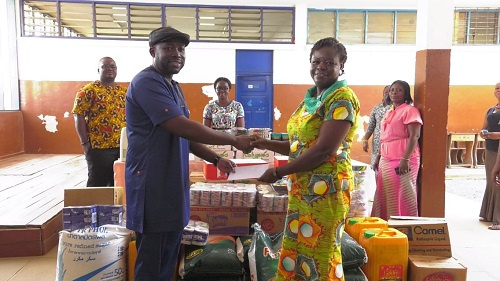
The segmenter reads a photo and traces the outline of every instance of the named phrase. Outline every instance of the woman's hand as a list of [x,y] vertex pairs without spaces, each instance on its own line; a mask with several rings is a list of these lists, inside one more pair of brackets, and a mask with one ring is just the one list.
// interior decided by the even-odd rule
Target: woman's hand
[[498,186],[500,186],[500,165],[496,164],[492,170],[491,177],[491,181],[497,185]]
[[253,149],[253,147],[251,147],[251,143],[252,139],[248,136],[244,135],[239,135],[241,136],[236,136],[237,143],[233,145],[237,148],[237,149],[243,151],[243,153],[247,154],[251,152]]
[[489,132],[485,130],[482,130],[479,134],[481,138],[486,139],[488,139]]
[[367,140],[363,140],[363,150],[364,152],[368,152],[369,146],[368,142]]
[[498,140],[500,139],[500,132],[489,132],[483,135],[486,136],[483,138],[487,139]]
[[410,171],[409,164],[409,160],[407,159],[401,159],[399,165],[399,175],[403,175],[408,173]]
[[276,174],[276,169],[274,168],[270,168],[266,170],[257,180],[261,182],[273,183],[280,179]]
[[226,158],[221,158],[217,163],[217,168],[222,172],[227,174],[236,172],[235,171],[235,167],[236,167],[235,163]]
[[254,148],[263,149],[267,149],[267,147],[266,145],[268,140],[257,135],[251,135],[250,138],[251,139],[250,146]]
[[378,155],[375,160],[372,166],[372,168],[374,171],[378,171],[380,159],[380,157],[382,156]]

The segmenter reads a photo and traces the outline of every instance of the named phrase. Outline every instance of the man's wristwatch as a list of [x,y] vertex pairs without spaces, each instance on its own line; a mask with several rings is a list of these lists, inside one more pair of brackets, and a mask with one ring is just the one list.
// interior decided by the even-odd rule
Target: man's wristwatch
[[275,167],[272,173],[273,176],[279,179],[281,178],[278,174],[277,167]]
[[220,156],[216,156],[213,161],[212,163],[213,163],[216,167],[218,163],[221,158]]

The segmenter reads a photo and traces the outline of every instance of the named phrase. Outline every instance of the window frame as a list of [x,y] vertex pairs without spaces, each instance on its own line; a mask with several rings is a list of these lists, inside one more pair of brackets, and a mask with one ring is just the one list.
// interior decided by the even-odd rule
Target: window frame
[[[329,9],[307,8],[307,15],[308,19],[307,24],[307,35],[306,44],[313,44],[316,42],[310,42],[309,33],[310,32],[309,19],[310,13],[334,13],[335,21],[335,32],[331,36],[338,38],[340,29],[339,22],[339,13],[364,13],[363,22],[364,28],[362,40],[363,43],[358,43],[342,42],[343,44],[350,45],[415,45],[415,43],[397,43],[397,19],[399,13],[417,13],[417,10],[405,10],[399,9],[395,10],[379,9]],[[371,13],[392,13],[393,17],[392,42],[388,44],[386,43],[367,43],[368,33],[369,28],[368,23],[368,18]],[[416,24],[415,26],[415,37],[416,35]]]
[[[22,0],[20,4],[20,13],[21,35],[23,37],[65,38],[80,39],[89,39],[100,40],[104,39],[123,40],[136,40],[141,41],[148,40],[148,37],[140,38],[136,36],[132,36],[131,7],[138,6],[152,6],[161,8],[161,26],[165,27],[168,23],[166,22],[167,12],[169,8],[195,8],[195,23],[194,27],[196,35],[195,38],[191,38],[192,42],[240,43],[275,44],[295,44],[295,7],[287,7],[283,6],[271,7],[247,6],[209,5],[195,5],[154,3],[95,1],[72,0]],[[27,2],[55,3],[57,11],[56,18],[51,19],[57,23],[58,29],[56,35],[52,36],[48,35],[34,35],[27,31],[25,23],[25,5],[30,6]],[[86,4],[92,5],[92,36],[65,36],[67,26],[61,25],[61,3]],[[96,17],[96,5],[115,5],[126,6],[127,22],[127,34],[125,37],[117,35],[103,36],[99,36],[97,24],[99,22]],[[229,33],[226,40],[206,40],[200,39],[200,24],[199,9],[225,9],[228,11],[227,15],[229,19],[228,24]],[[231,10],[260,10],[260,35],[258,40],[231,40],[231,31],[233,26],[231,22]],[[291,30],[289,35],[284,38],[270,38],[264,37],[264,29],[265,25],[264,16],[264,12],[270,12],[282,11],[289,12],[291,16],[291,22],[287,23]],[[285,32],[276,32],[282,34],[288,34],[288,30]]]
[[[464,39],[465,37],[464,43],[455,43],[456,39],[455,36],[457,27],[454,21],[454,32],[453,45],[457,46],[466,45],[485,45],[483,46],[500,45],[500,8],[491,8],[493,9],[481,8],[474,9],[466,8],[455,8],[454,14],[466,13],[465,21],[466,21],[464,28],[465,28]],[[471,30],[471,13],[479,14],[478,13],[497,13],[496,22],[497,26],[495,30],[494,30],[496,38],[495,42],[491,43],[487,43],[483,42],[479,43],[470,42]],[[455,16],[454,19],[455,21]]]

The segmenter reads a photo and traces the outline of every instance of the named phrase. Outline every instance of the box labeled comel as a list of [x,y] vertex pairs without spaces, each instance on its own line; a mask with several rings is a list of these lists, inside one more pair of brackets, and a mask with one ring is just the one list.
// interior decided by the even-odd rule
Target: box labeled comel
[[64,207],[73,206],[78,206],[101,205],[122,205],[124,196],[123,195],[123,187],[84,187],[78,188],[68,188],[64,190]]
[[426,255],[433,256],[450,257],[452,256],[451,247],[447,223],[444,218],[409,217],[407,216],[392,216],[390,220],[388,221],[389,227],[395,228],[407,235],[409,244],[409,251],[410,255]]
[[408,281],[432,281],[436,280],[457,281],[466,281],[467,273],[467,268],[455,258],[451,257],[438,257],[432,256],[410,255],[409,258],[409,268]]
[[218,234],[238,236],[239,235],[249,235],[250,217],[250,208],[231,208],[215,207],[195,206],[191,206],[190,210],[191,212],[190,219],[193,220],[206,222],[209,226],[209,234]]
[[[211,163],[207,161],[203,161],[203,174],[206,180],[227,180],[228,178],[228,174],[222,173],[216,166]],[[268,166],[269,164],[265,161],[261,159],[232,159],[231,161],[235,163],[237,167],[250,166],[264,165]],[[261,175],[257,175],[253,178],[260,176]]]

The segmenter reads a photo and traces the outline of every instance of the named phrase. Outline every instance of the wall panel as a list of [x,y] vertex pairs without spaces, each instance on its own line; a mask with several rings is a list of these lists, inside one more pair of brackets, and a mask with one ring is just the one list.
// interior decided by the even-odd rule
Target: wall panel
[[[71,111],[75,94],[87,82],[69,82],[65,81],[57,82],[22,81],[21,85],[22,109],[21,123],[24,118],[24,150],[28,153],[82,153],[78,138],[74,127],[74,123]],[[497,102],[493,94],[494,85],[489,86],[451,86],[448,117],[448,131],[454,132],[477,133],[481,128],[486,110]],[[306,91],[311,85],[274,84],[274,107],[275,113],[279,112],[280,117],[275,116],[273,125],[276,132],[286,132],[286,122],[303,98]],[[202,113],[204,106],[212,99],[203,92],[202,87],[207,86],[211,88],[211,83],[181,83],[181,87],[184,91],[192,120],[202,122]],[[368,117],[373,106],[380,102],[384,85],[351,85],[361,102],[361,114],[363,122],[363,128],[367,127]],[[0,120],[6,135],[18,136],[18,141],[12,141],[10,146],[23,141],[19,135],[22,131],[23,124],[4,128],[6,124],[12,123],[12,117],[0,115]],[[360,139],[365,130],[362,130],[356,138],[352,151],[353,158],[364,162],[369,162],[369,154],[362,151]],[[57,123],[56,132],[50,126],[50,116],[54,116]],[[22,151],[22,147],[10,148],[11,153]],[[233,85],[230,96],[233,100],[235,86]],[[0,148],[1,157],[3,148]]]
[[6,157],[24,152],[24,141],[23,120],[23,116],[21,111],[0,111],[0,134],[1,138],[0,145],[0,159]]

